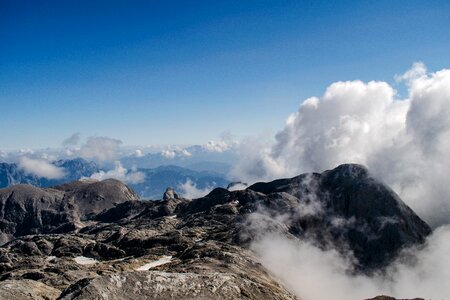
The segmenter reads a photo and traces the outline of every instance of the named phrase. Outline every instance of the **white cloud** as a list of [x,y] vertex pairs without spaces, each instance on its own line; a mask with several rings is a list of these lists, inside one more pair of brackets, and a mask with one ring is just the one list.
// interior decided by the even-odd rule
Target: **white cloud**
[[192,155],[192,153],[185,149],[181,149],[173,150],[168,149],[161,151],[160,155],[167,159],[173,159],[178,156],[179,157],[186,157],[184,158],[191,157]]
[[80,139],[80,133],[75,133],[73,134],[67,138],[62,142],[62,146],[66,147],[73,146],[77,145],[79,143]]
[[131,170],[130,171],[123,167],[119,161],[115,161],[115,168],[106,172],[102,170],[97,173],[91,174],[90,179],[103,180],[111,178],[119,180],[123,182],[128,183],[135,184],[143,182],[145,179],[145,174],[139,171]]
[[229,149],[229,145],[224,141],[219,141],[217,142],[213,141],[209,141],[209,142],[205,144],[202,146],[203,148],[204,149],[211,152],[223,152]]
[[136,149],[134,155],[136,157],[143,157],[144,155],[143,151],[140,149]]
[[0,158],[2,159],[6,159],[8,157],[8,153],[4,152],[6,151],[0,150]]
[[164,157],[168,159],[172,159],[175,158],[176,154],[176,152],[172,150],[164,150],[159,154]]
[[366,83],[359,81],[336,82],[329,86],[321,98],[312,97],[302,103],[298,111],[289,117],[283,130],[276,135],[276,142],[269,147],[251,142],[243,143],[240,148],[241,162],[234,167],[232,174],[237,179],[251,182],[298,175],[303,172],[320,171],[332,168],[343,163],[359,163],[368,166],[371,172],[389,185],[422,217],[433,226],[450,222],[450,186],[447,182],[447,176],[450,172],[450,161],[448,157],[450,150],[450,70],[444,70],[433,73],[427,73],[425,66],[417,62],[411,70],[396,78],[407,82],[409,96],[405,99],[397,99],[395,90],[386,82],[374,81]]
[[184,157],[188,157],[192,156],[192,152],[191,154],[188,150],[184,149],[183,149],[180,151],[180,155]]
[[234,148],[240,143],[235,138],[230,132],[225,132],[223,133],[222,133],[219,140],[217,141],[212,140],[203,145],[202,146],[203,149],[209,152],[216,152],[221,153],[227,151],[234,150]]
[[26,173],[45,178],[50,179],[59,179],[65,176],[65,172],[63,168],[60,168],[55,166],[49,162],[43,159],[34,159],[24,156],[19,159],[18,165],[20,169]]
[[119,149],[122,143],[122,141],[113,138],[105,137],[88,137],[87,141],[81,147],[77,152],[77,154],[84,158],[89,159],[95,159],[101,161],[105,161],[117,158],[118,153],[120,149]]
[[181,193],[182,197],[189,199],[194,199],[202,197],[206,195],[210,192],[212,191],[213,187],[207,187],[203,189],[199,189],[196,185],[192,180],[188,178],[185,183],[184,183],[179,186]]
[[408,82],[426,75],[427,74],[427,70],[425,64],[422,62],[415,62],[410,70],[409,70],[403,74],[399,75],[395,75],[395,80],[398,82],[406,81]]
[[244,190],[249,186],[245,183],[237,182],[233,184],[227,189],[230,191],[235,191]]

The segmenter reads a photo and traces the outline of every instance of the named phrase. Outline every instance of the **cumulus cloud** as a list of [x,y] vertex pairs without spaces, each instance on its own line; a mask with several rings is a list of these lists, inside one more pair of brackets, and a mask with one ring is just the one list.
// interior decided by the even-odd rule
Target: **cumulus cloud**
[[227,151],[233,150],[239,143],[235,138],[230,132],[226,132],[222,133],[219,140],[217,141],[212,140],[203,145],[202,146],[203,149],[209,152],[216,152],[221,153]]
[[49,179],[59,179],[65,176],[65,172],[63,168],[57,167],[46,160],[42,159],[34,159],[24,156],[19,159],[18,167],[26,173],[37,176],[37,177],[41,177]]
[[162,150],[160,154],[167,159],[171,159],[175,158],[176,154],[176,152],[172,150]]
[[62,142],[62,146],[66,147],[75,146],[79,143],[80,139],[80,133],[75,133],[73,134],[67,138]]
[[135,184],[143,182],[145,179],[145,174],[141,172],[133,170],[129,170],[123,167],[119,161],[115,161],[115,168],[106,172],[102,170],[97,173],[92,174],[90,177],[91,179],[102,180],[112,178],[119,180],[123,182],[128,183]]
[[183,149],[180,151],[180,155],[184,157],[188,157],[192,156],[192,153],[187,150],[188,149]]
[[224,141],[217,141],[219,142],[213,141],[209,141],[209,142],[205,144],[202,146],[203,148],[204,149],[211,152],[223,152],[229,149],[229,145]]
[[119,152],[122,141],[113,138],[105,137],[89,137],[86,141],[80,148],[77,152],[77,154],[84,158],[89,159],[95,159],[99,161],[104,161],[111,160],[117,158],[118,152]]
[[160,155],[167,159],[173,159],[176,157],[186,157],[184,158],[190,157],[192,156],[192,152],[191,154],[187,149],[184,149],[174,150],[167,149],[160,152]]
[[296,112],[289,116],[283,129],[276,135],[274,144],[267,146],[245,142],[240,148],[242,160],[233,168],[232,177],[250,182],[298,175],[299,173],[329,169],[343,163],[359,163],[368,166],[371,172],[389,185],[422,217],[434,227],[450,222],[450,186],[446,182],[446,174],[450,173],[450,161],[447,156],[450,151],[450,71],[446,69],[433,73],[428,73],[423,63],[415,63],[410,71],[395,78],[407,84],[409,97],[398,99],[394,88],[386,82],[378,81],[363,82],[358,80],[332,83],[321,97],[313,97],[305,100]]
[[136,149],[134,155],[136,157],[143,157],[144,155],[143,151],[140,149]]
[[181,196],[185,198],[190,199],[194,199],[202,197],[206,195],[210,192],[212,191],[213,187],[206,187],[202,189],[201,188],[197,188],[197,186],[192,180],[188,178],[185,182],[179,186]]

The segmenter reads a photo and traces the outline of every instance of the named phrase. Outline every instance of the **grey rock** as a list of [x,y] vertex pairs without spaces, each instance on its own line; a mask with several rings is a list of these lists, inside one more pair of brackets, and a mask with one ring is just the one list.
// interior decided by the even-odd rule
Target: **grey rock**
[[60,291],[56,289],[34,280],[7,280],[0,282],[0,299],[17,300],[52,300],[56,299],[60,295]]
[[76,230],[82,226],[81,222],[89,219],[104,210],[109,209],[122,202],[139,199],[137,195],[129,188],[118,180],[108,179],[100,182],[86,181],[78,181],[52,188],[40,188],[29,185],[16,185],[0,190],[0,243],[2,244],[16,237],[33,234],[67,232]]
[[178,199],[180,198],[178,194],[176,193],[172,187],[168,187],[163,195],[163,200]]
[[[294,239],[307,239],[324,248],[331,247],[346,253],[350,250],[355,254],[355,271],[368,273],[381,270],[404,248],[422,243],[431,230],[393,191],[372,176],[364,167],[356,165],[342,165],[335,169],[321,173],[304,174],[293,178],[255,184],[244,190],[234,191],[217,188],[204,197],[192,200],[180,198],[170,189],[162,201],[140,201],[134,192],[118,181],[92,182],[77,182],[48,189],[41,189],[23,185],[0,190],[2,226],[1,231],[10,241],[0,247],[0,282],[33,280],[59,290],[61,299],[99,299],[105,295],[110,299],[193,299],[297,299],[264,269],[248,246],[263,234],[274,231]],[[55,215],[66,214],[66,219],[44,218],[48,213],[42,211],[53,211]],[[138,271],[149,263],[148,270]]]

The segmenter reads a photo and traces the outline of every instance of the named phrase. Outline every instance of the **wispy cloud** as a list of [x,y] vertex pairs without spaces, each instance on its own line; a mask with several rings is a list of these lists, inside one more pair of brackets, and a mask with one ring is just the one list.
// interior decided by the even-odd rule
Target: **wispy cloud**
[[80,133],[75,133],[73,134],[67,138],[62,142],[62,146],[66,147],[75,146],[80,142]]
[[52,164],[48,161],[43,159],[34,159],[24,156],[19,159],[18,165],[20,169],[21,169],[26,173],[40,177],[51,179],[59,179],[65,177],[65,172],[63,168],[59,168]]

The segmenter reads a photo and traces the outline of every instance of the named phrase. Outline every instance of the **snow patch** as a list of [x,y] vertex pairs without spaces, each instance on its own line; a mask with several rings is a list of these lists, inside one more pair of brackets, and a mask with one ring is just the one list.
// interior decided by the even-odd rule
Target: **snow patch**
[[172,256],[164,256],[159,259],[146,264],[136,269],[138,271],[146,271],[152,268],[169,263],[172,260]]
[[81,265],[90,265],[94,264],[98,262],[96,259],[90,258],[83,256],[78,256],[74,258],[74,260],[75,262]]

